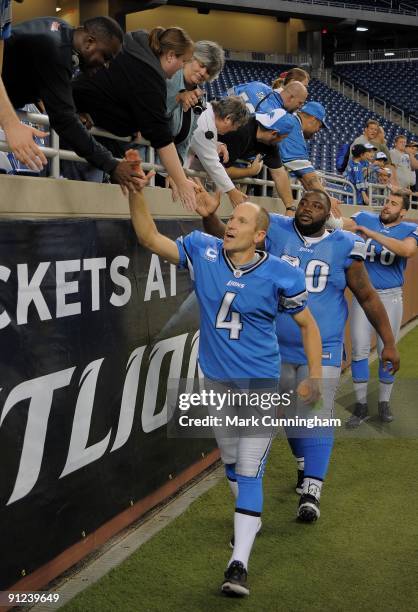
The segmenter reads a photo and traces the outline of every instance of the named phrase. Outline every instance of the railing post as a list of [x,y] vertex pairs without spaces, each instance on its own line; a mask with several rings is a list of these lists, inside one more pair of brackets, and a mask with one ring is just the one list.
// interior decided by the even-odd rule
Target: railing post
[[50,176],[54,178],[60,178],[60,168],[59,145],[59,137],[56,131],[50,128],[50,132],[51,148],[56,149],[56,153],[51,159],[51,169]]
[[[149,153],[149,163],[151,164],[155,164],[155,149],[151,146],[148,147]],[[151,185],[149,186],[155,186],[155,174],[151,179],[149,184]]]
[[[267,180],[267,170],[266,166],[263,166],[262,173],[262,178],[264,181]],[[262,187],[262,196],[265,197],[267,196],[267,188],[266,184],[263,184]]]
[[404,126],[404,121],[405,119],[404,112],[402,109],[402,114],[401,125],[403,129]]

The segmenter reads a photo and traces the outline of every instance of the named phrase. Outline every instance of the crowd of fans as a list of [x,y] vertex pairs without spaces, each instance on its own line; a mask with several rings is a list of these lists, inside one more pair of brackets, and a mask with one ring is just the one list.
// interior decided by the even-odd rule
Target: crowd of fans
[[[56,17],[40,18],[11,27],[10,0],[1,0],[0,49],[3,62],[0,86],[0,122],[12,153],[0,155],[0,170],[14,172],[22,168],[27,172],[44,173],[47,160],[38,145],[45,144],[48,134],[20,121],[14,109],[36,110],[49,116],[50,125],[60,136],[60,148],[72,150],[88,162],[61,161],[61,176],[80,180],[111,181],[120,184],[124,192],[135,191],[139,183],[135,165],[124,158],[125,150],[133,145],[141,150],[141,138],[148,140],[156,151],[156,159],[166,170],[156,176],[156,185],[171,186],[173,196],[190,209],[195,209],[195,184],[187,176],[185,169],[204,169],[216,188],[227,194],[233,207],[245,200],[245,188],[239,188],[233,181],[258,176],[265,164],[287,209],[294,208],[294,193],[291,189],[290,177],[297,178],[305,189],[327,189],[309,158],[307,143],[320,129],[327,129],[325,108],[317,101],[308,101],[309,74],[299,67],[279,75],[272,85],[256,82],[238,85],[223,100],[207,103],[203,84],[217,78],[224,65],[224,51],[216,42],[204,40],[195,43],[182,28],[174,27],[124,33],[116,22],[108,17],[95,17],[76,29]],[[357,204],[373,204],[373,186],[379,196],[395,188],[415,192],[418,145],[402,136],[396,138],[393,149],[388,149],[381,126],[374,120],[369,120],[362,134],[352,142],[352,154],[344,175],[354,186]],[[128,137],[132,142],[92,136],[91,129],[94,125],[119,137]]]
[[407,142],[407,138],[401,134],[394,139],[394,147],[389,150],[387,146],[383,129],[376,120],[371,119],[366,122],[363,134],[354,140],[351,147],[351,155],[344,173],[345,178],[354,185],[357,204],[366,205],[375,205],[381,203],[390,192],[402,190],[403,194],[416,195],[417,190],[418,148],[418,143],[413,141]]

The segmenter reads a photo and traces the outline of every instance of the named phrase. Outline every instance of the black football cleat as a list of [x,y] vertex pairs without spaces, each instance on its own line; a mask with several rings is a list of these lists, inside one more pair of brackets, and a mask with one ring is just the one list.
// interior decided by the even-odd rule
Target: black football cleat
[[346,429],[354,429],[360,426],[362,422],[363,422],[369,419],[368,408],[367,404],[355,403],[355,408],[353,413],[345,423]]
[[297,483],[295,489],[295,490],[298,495],[302,495],[302,491],[304,476],[304,470],[299,470],[298,468],[297,473]]
[[391,422],[395,419],[394,418],[393,414],[391,412],[390,407],[388,402],[378,402],[378,412],[380,420],[387,423]]
[[241,597],[248,596],[250,591],[249,590],[247,582],[247,572],[241,561],[234,560],[227,569],[224,574],[225,578],[220,590],[227,595],[232,596]]
[[318,499],[312,495],[308,494],[302,494],[300,500],[298,508],[297,517],[299,521],[307,523],[312,523],[316,521],[320,516],[320,511],[319,509],[320,503]]

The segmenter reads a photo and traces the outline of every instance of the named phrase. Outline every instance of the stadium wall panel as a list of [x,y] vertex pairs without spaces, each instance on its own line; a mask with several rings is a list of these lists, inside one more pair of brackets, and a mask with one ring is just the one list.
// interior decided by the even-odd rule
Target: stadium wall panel
[[[0,540],[3,544],[0,565],[0,589],[36,590],[73,565],[142,514],[165,499],[217,459],[213,440],[180,440],[168,437],[165,428],[170,412],[166,405],[168,381],[196,377],[198,312],[181,308],[192,291],[188,275],[140,248],[129,221],[128,204],[118,187],[60,180],[0,176]],[[169,190],[148,188],[146,194],[161,231],[173,238],[200,227],[200,220],[172,202]],[[405,321],[418,315],[417,258],[409,264],[405,294]],[[270,209],[281,210],[279,200],[256,198]],[[229,213],[229,205],[223,202],[222,215]]]
[[168,27],[174,24],[185,28],[194,40],[208,39],[216,41],[225,48],[243,51],[249,50],[263,52],[290,53],[298,54],[298,32],[321,27],[313,22],[306,22],[300,19],[290,19],[287,23],[279,22],[272,16],[214,10],[210,11],[209,15],[198,14],[196,9],[186,7],[162,6],[157,8],[127,15],[126,19],[127,31],[142,28],[151,29],[157,25]]

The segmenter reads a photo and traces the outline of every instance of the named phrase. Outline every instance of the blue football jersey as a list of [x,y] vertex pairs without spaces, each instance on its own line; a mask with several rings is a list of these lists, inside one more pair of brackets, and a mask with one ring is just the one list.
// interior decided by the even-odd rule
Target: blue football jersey
[[294,126],[292,130],[277,146],[279,150],[281,158],[289,171],[290,169],[295,176],[302,176],[307,173],[313,173],[314,169],[309,157],[306,141],[304,137],[300,119],[297,115],[293,115],[294,119]]
[[240,84],[233,87],[228,91],[228,95],[235,95],[241,97],[244,101],[247,107],[251,113],[260,112],[268,113],[276,109],[283,108],[283,101],[279,93],[274,91],[274,90],[263,82],[254,81],[248,83]]
[[[270,213],[270,225],[266,240],[266,250],[304,271],[308,293],[308,305],[320,329],[323,348],[323,365],[340,366],[343,348],[344,328],[348,313],[348,309],[344,293],[347,284],[345,272],[354,260],[365,260],[365,243],[361,238],[350,232],[339,230],[330,233],[319,242],[310,243],[300,234],[292,218]],[[277,332],[282,360],[289,363],[300,364],[307,364],[299,327],[282,311],[277,317]]]
[[192,278],[200,308],[199,364],[204,374],[211,379],[224,381],[242,379],[279,379],[280,358],[275,321],[277,312],[281,310],[293,314],[305,309],[307,299],[304,275],[285,262],[260,250],[259,261],[244,269],[236,268],[223,249],[223,241],[199,231],[195,231],[176,240],[180,258],[179,267],[188,269]]
[[[404,282],[404,272],[407,262],[407,258],[396,255],[379,243],[371,239],[366,239],[366,266],[371,282],[376,289],[388,289],[402,286]],[[416,224],[403,221],[394,226],[385,226],[381,221],[378,214],[366,212],[360,212],[352,215],[352,219],[360,226],[364,226],[387,237],[402,240],[408,237],[413,237],[418,243],[418,229]]]
[[[363,170],[364,168],[361,161],[356,161],[350,158],[345,172],[343,176],[355,186],[356,194],[357,204],[364,204],[363,196],[363,192],[367,192],[367,184]],[[350,190],[348,186],[343,189]]]

